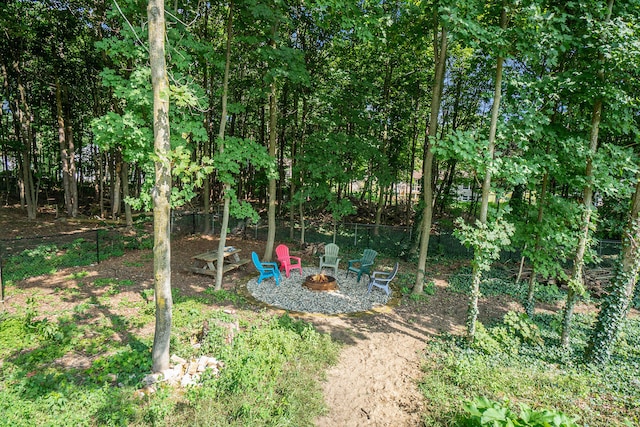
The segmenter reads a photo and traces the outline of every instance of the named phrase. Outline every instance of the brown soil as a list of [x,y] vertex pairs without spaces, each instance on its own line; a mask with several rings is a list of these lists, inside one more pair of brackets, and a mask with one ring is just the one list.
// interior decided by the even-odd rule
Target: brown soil
[[[441,332],[464,333],[467,299],[447,289],[446,274],[435,280],[437,290],[435,295],[419,303],[405,299],[374,313],[334,316],[307,314],[298,315],[344,345],[337,364],[328,371],[323,386],[328,412],[317,420],[317,426],[419,426],[424,399],[418,388],[425,343]],[[153,287],[151,251],[137,251],[90,266],[67,269],[52,275],[32,278],[8,287],[4,308],[10,312],[23,311],[28,297],[36,296],[39,313],[52,317],[71,312],[78,304],[106,295],[108,287],[100,288],[83,285],[99,278],[129,279],[135,283],[110,296],[108,308],[94,307],[85,321],[99,322],[116,315],[125,318],[134,314],[126,302],[144,298],[142,291]],[[185,271],[193,255],[217,248],[217,239],[209,236],[189,236],[172,241],[172,286],[180,290],[181,295],[200,295],[214,283],[214,278]],[[32,235],[45,235],[93,227],[90,223],[41,218],[34,222],[25,220],[23,212],[3,207],[0,211],[1,238],[24,237]],[[481,320],[498,317],[510,310],[520,310],[520,305],[504,296],[481,301]],[[247,281],[257,273],[250,263],[225,274],[224,289],[242,291]],[[252,250],[262,255],[265,242],[230,238],[228,244],[242,249],[241,258],[249,258]],[[81,354],[69,354],[57,361],[64,366],[89,367],[90,360]],[[130,326],[129,334],[153,334],[152,325]],[[316,265],[318,257],[301,254],[305,265]],[[415,265],[401,264],[400,273],[415,271]],[[69,276],[80,271],[89,273],[84,278],[74,279]],[[127,336],[113,336],[117,340],[125,340]],[[546,307],[554,311],[558,307]],[[299,252],[292,246],[293,253]]]

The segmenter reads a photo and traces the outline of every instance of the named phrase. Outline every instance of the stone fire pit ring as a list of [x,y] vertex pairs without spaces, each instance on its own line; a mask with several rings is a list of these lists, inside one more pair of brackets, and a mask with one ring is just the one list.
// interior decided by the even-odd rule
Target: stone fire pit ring
[[[374,288],[371,293],[367,293],[368,283],[368,276],[362,276],[360,283],[356,283],[356,276],[352,273],[345,279],[345,270],[339,270],[337,275],[333,275],[333,270],[321,271],[316,267],[303,267],[303,275],[296,270],[291,271],[289,279],[282,275],[279,287],[272,278],[263,280],[258,286],[257,281],[258,275],[247,282],[247,289],[254,298],[269,305],[287,310],[300,312],[330,314],[351,313],[367,311],[379,306],[386,305],[391,297],[379,289]],[[319,273],[336,276],[337,290],[325,291],[311,290],[302,285],[306,278]]]

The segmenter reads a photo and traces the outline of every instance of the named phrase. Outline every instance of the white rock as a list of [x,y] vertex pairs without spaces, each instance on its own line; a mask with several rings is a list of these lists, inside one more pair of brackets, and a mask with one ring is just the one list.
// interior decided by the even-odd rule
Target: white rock
[[181,364],[186,363],[186,360],[181,357],[180,357],[175,354],[173,354],[170,358],[171,361],[176,364]]
[[192,384],[192,378],[190,374],[185,374],[182,378],[181,382],[181,386],[183,387],[187,387],[188,385]]

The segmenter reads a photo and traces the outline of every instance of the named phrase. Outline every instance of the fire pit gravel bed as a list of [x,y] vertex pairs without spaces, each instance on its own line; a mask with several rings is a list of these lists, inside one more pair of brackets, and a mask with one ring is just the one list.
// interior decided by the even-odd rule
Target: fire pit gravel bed
[[344,270],[339,270],[336,279],[338,289],[330,292],[322,291],[315,291],[308,289],[302,285],[307,276],[322,273],[318,268],[308,267],[303,267],[303,272],[301,276],[298,271],[292,271],[289,278],[281,277],[280,286],[276,286],[274,279],[265,279],[258,286],[256,277],[247,282],[247,289],[256,299],[273,306],[288,310],[301,312],[331,314],[350,313],[366,311],[378,306],[387,304],[390,297],[378,289],[374,288],[371,293],[367,293],[368,279],[365,275],[358,284],[355,276],[352,272],[346,279]]

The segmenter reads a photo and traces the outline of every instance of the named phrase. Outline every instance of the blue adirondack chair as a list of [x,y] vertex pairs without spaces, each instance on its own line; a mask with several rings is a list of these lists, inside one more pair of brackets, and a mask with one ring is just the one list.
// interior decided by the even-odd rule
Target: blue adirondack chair
[[324,267],[333,268],[337,278],[340,258],[338,258],[339,248],[336,244],[330,243],[325,246],[325,250],[324,254],[320,256],[320,270]]
[[252,252],[252,260],[260,275],[256,283],[260,284],[262,280],[268,278],[273,277],[275,281],[277,286],[279,286],[280,278],[280,272],[276,262],[262,262],[260,261],[256,252]]
[[396,262],[394,269],[391,272],[375,271],[371,274],[371,276],[368,288],[368,292],[369,294],[374,286],[379,288],[385,291],[388,296],[390,292],[389,284],[393,279],[397,273],[399,264]]
[[348,265],[347,270],[345,277],[351,272],[357,273],[357,282],[359,283],[360,279],[363,274],[369,275],[370,270],[374,263],[375,258],[377,255],[377,251],[370,249],[365,249],[361,258],[348,261]]

